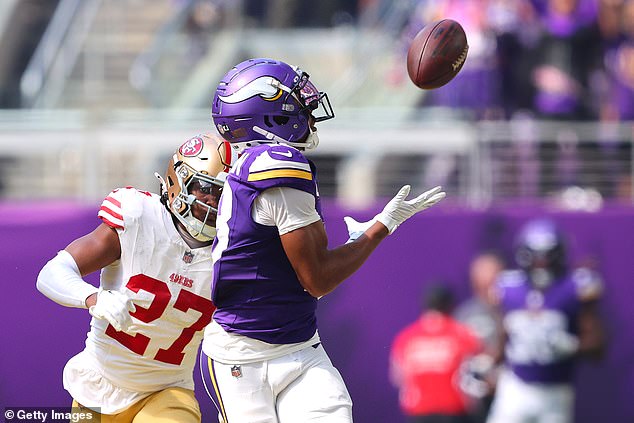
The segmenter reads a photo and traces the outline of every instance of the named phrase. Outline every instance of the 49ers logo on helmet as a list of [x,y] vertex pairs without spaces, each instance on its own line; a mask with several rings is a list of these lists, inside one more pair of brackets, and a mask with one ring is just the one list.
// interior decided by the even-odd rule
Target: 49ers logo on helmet
[[202,150],[204,145],[202,138],[198,137],[193,137],[185,142],[179,149],[180,154],[186,157],[194,157],[198,155]]

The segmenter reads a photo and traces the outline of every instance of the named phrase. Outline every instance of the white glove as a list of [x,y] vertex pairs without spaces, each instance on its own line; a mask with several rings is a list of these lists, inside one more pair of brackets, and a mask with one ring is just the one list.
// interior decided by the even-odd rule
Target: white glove
[[97,303],[89,308],[89,313],[94,317],[98,319],[105,319],[118,331],[128,331],[133,322],[130,313],[137,309],[130,299],[123,294],[117,291],[105,290],[100,290],[97,295]]
[[349,234],[349,238],[346,242],[346,244],[354,241],[358,238],[371,226],[376,222],[375,218],[369,221],[365,222],[359,222],[349,216],[344,217],[344,221],[347,227]]
[[496,374],[496,367],[492,357],[485,354],[478,354],[463,361],[459,370],[459,386],[463,392],[472,397],[478,399],[483,397],[490,393],[495,382]]
[[549,344],[557,358],[566,358],[575,354],[579,348],[579,341],[578,337],[562,330],[548,333],[547,339]]
[[411,185],[404,185],[396,195],[385,207],[382,212],[375,216],[374,221],[378,221],[386,226],[390,234],[394,232],[398,226],[415,214],[434,205],[446,196],[445,192],[441,191],[442,187],[438,186],[427,191],[412,200],[405,200],[411,189]]

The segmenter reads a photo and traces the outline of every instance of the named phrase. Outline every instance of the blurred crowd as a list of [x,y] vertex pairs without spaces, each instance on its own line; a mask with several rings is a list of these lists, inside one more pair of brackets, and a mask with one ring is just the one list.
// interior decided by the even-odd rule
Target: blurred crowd
[[[469,45],[468,59],[461,73],[449,84],[441,89],[432,91],[421,100],[421,106],[444,106],[463,110],[476,119],[511,119],[519,113],[522,117],[528,113],[538,119],[624,121],[634,119],[634,0],[418,0],[400,39],[400,62],[411,40],[422,27],[431,22],[446,18],[454,19],[462,24],[467,34]],[[406,78],[395,76],[392,81],[401,81]]]

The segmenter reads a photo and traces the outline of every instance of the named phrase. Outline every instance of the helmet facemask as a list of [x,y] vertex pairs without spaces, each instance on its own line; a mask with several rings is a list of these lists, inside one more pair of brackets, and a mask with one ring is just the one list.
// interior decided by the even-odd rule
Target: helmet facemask
[[313,83],[309,81],[309,75],[298,68],[295,68],[300,76],[299,80],[295,87],[287,94],[287,98],[292,96],[301,106],[300,112],[309,116],[308,133],[303,141],[294,142],[286,141],[286,143],[294,147],[304,150],[311,150],[317,147],[319,143],[319,139],[316,128],[311,124],[334,118],[334,113],[327,94],[318,90]]
[[[179,222],[186,228],[189,234],[199,241],[212,241],[216,234],[215,223],[215,217],[218,211],[217,209],[197,199],[196,195],[192,193],[194,187],[206,194],[211,193],[213,187],[219,187],[221,191],[226,174],[220,174],[215,178],[210,177],[194,170],[182,162],[179,166],[178,162],[175,167],[175,173],[178,179],[178,184],[181,189],[171,203],[170,209]],[[204,215],[200,218],[195,217],[193,208],[197,208],[204,211]],[[209,216],[214,216],[213,222],[209,222]]]
[[300,76],[298,82],[291,92],[302,106],[301,111],[307,111],[313,116],[315,123],[327,120],[334,118],[334,113],[327,94],[318,90],[316,86],[311,82],[309,80],[309,75],[298,68],[295,68]]

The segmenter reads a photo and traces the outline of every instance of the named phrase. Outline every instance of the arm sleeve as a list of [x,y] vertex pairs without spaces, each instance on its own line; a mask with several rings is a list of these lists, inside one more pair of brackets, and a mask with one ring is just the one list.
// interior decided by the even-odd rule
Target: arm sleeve
[[85,300],[91,295],[98,292],[97,288],[83,280],[77,265],[71,254],[64,250],[62,250],[42,268],[38,276],[36,285],[38,290],[47,297],[61,305],[69,307],[82,308],[86,308]]
[[269,226],[276,226],[280,235],[281,235],[311,224],[322,219],[316,211],[315,202],[315,197],[310,193],[293,188],[285,187],[271,188],[264,191],[256,198],[252,211],[252,217],[258,223]]

